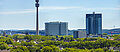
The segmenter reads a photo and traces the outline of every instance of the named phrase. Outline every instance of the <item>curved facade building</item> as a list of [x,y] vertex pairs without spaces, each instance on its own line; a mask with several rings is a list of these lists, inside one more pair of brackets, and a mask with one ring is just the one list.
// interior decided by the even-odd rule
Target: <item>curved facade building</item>
[[86,31],[87,35],[91,35],[89,34],[96,35],[102,35],[102,14],[95,14],[95,12],[92,13],[94,14],[86,14]]

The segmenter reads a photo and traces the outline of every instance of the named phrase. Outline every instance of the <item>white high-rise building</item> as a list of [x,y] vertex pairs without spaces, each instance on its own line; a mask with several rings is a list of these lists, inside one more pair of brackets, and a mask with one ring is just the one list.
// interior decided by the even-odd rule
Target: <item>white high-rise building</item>
[[45,23],[45,29],[46,35],[68,35],[68,23],[66,22],[47,22],[49,23]]

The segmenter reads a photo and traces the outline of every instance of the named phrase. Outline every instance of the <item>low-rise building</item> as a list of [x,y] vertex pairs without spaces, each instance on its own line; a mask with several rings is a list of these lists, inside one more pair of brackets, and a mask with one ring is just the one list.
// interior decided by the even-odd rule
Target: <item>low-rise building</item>
[[87,31],[74,31],[73,33],[73,37],[76,38],[86,38],[87,37],[86,32]]

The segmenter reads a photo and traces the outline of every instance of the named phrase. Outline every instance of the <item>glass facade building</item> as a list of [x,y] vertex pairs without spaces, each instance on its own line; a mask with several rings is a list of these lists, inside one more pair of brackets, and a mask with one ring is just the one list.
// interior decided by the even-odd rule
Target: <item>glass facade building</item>
[[95,14],[95,12],[92,13],[94,14],[86,14],[86,31],[87,35],[91,35],[89,34],[96,35],[102,35],[102,14]]

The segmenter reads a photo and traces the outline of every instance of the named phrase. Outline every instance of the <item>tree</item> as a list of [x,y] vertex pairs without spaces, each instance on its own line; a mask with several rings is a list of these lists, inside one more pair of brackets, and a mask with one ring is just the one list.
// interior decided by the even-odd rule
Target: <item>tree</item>
[[23,46],[17,46],[19,47],[15,47],[10,50],[10,52],[30,52],[27,47]]
[[35,40],[34,35],[26,35],[25,38],[26,39],[30,40],[34,40],[34,38]]
[[115,40],[120,39],[120,35],[112,35],[111,38],[112,36]]
[[100,48],[96,49],[92,49],[91,52],[104,52],[104,50]]
[[103,35],[107,35],[107,33],[103,33]]
[[14,43],[12,39],[11,38],[7,38],[6,41],[7,44],[13,44]]
[[4,42],[8,44],[13,44],[14,43],[12,39],[10,38],[4,37],[0,37],[0,42]]
[[18,42],[15,42],[11,45],[16,46],[20,46],[22,44]]
[[78,38],[75,40],[80,41],[84,41],[85,38]]
[[66,48],[61,51],[63,52],[79,52],[79,50],[78,49],[70,48]]
[[24,46],[19,46],[16,48],[14,49],[20,49],[24,51],[25,52],[29,52],[28,48]]
[[107,49],[109,48],[103,48],[104,52],[115,52],[112,50]]
[[60,52],[60,48],[55,46],[56,45],[50,45],[50,47],[54,50],[51,52]]
[[11,49],[10,52],[25,52],[21,49]]
[[22,41],[21,44],[21,45],[26,46],[31,46],[36,44],[32,41],[28,42],[27,42]]
[[15,34],[11,37],[14,39],[24,39],[24,35],[21,35]]
[[10,35],[6,35],[6,37],[11,38],[13,37]]
[[40,47],[41,50],[44,46],[42,44],[38,44],[35,46]]
[[29,46],[28,49],[30,52],[40,52],[40,47],[33,47]]
[[53,52],[53,50],[50,46],[46,46],[42,48],[41,51],[42,52]]
[[0,42],[0,49],[3,50],[8,48],[8,45],[6,43],[2,42]]

